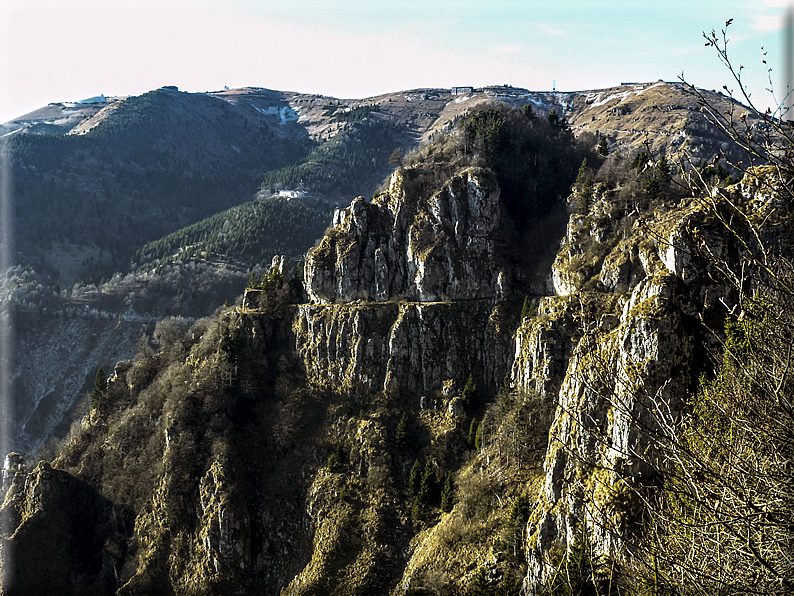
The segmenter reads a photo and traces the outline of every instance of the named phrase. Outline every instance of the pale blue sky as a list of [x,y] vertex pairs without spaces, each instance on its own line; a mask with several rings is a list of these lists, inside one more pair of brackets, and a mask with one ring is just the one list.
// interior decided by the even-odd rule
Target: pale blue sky
[[783,69],[781,24],[786,9],[794,0],[669,0],[665,1],[497,0],[177,0],[0,0],[0,123],[52,101],[72,101],[104,93],[108,95],[138,94],[163,85],[176,85],[187,91],[207,91],[228,87],[257,86],[354,98],[424,86],[508,84],[536,90],[551,89],[554,80],[559,91],[607,87],[626,81],[676,80],[682,72],[688,81],[705,88],[735,87],[711,48],[705,48],[700,32],[723,27],[726,19],[733,18],[730,47],[737,63],[743,64],[749,86],[763,105],[768,105],[766,71],[761,61],[761,45],[766,47],[775,85],[779,85]]

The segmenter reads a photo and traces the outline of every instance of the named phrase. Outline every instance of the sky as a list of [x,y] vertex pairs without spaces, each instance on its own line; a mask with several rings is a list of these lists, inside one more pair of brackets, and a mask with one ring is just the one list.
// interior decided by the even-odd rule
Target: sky
[[349,99],[415,88],[505,84],[536,90],[574,91],[614,86],[622,82],[675,81],[682,76],[698,88],[738,88],[712,48],[705,46],[701,32],[723,29],[730,18],[728,51],[741,72],[754,101],[765,107],[773,104],[766,66],[773,68],[772,81],[779,91],[784,82],[783,16],[793,0],[526,0],[0,0],[0,122],[5,122],[51,102],[74,101],[98,95],[136,95],[167,84],[194,92],[249,86],[320,94]]

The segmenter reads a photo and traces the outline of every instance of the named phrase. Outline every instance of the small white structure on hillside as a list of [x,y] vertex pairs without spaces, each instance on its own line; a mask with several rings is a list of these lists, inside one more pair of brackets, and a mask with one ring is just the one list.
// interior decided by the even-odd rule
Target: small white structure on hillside
[[305,190],[280,190],[277,196],[283,198],[291,199],[304,198],[307,193]]
[[103,93],[99,95],[101,96],[97,96],[77,101],[74,103],[81,104],[106,104],[107,100]]
[[87,106],[106,105],[108,102],[106,97],[102,94],[101,95],[73,102],[65,102],[62,104],[64,108],[71,109],[81,109]]

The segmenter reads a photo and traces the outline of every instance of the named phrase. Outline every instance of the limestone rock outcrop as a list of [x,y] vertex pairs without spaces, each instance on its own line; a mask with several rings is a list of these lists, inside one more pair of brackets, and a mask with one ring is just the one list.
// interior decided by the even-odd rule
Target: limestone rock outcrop
[[621,238],[604,218],[586,218],[574,213],[553,268],[552,280],[558,296],[542,299],[536,316],[525,320],[517,331],[511,376],[515,387],[547,396],[557,404],[544,465],[544,483],[525,531],[528,572],[525,585],[530,591],[538,589],[555,571],[552,553],[566,552],[584,523],[590,532],[596,554],[618,561],[627,558],[631,526],[641,510],[637,489],[654,481],[654,436],[660,410],[673,419],[679,415],[706,358],[702,344],[706,332],[702,318],[731,311],[735,302],[727,289],[714,281],[714,271],[708,268],[702,254],[728,258],[726,237],[696,203],[682,203],[678,208],[632,224],[631,233]]
[[206,574],[211,575],[229,574],[238,570],[244,571],[251,565],[250,554],[250,522],[248,512],[227,480],[223,464],[217,459],[211,466],[200,483],[201,520],[199,534],[201,545],[201,553],[207,557],[204,561]]
[[[537,507],[527,526],[527,549],[529,561],[529,585],[536,587],[549,578],[548,554],[555,545],[569,547],[583,522],[589,527],[597,554],[619,559],[624,556],[624,540],[632,517],[637,511],[633,488],[652,478],[655,472],[646,463],[652,456],[654,445],[651,435],[655,422],[654,413],[658,407],[678,411],[684,397],[691,388],[693,343],[692,323],[679,306],[688,297],[674,276],[644,278],[629,295],[613,303],[613,313],[590,319],[585,315],[576,322],[575,340],[556,396],[557,410],[550,432],[550,440],[544,467],[545,479]],[[540,363],[530,381],[530,388],[552,384],[550,371],[560,371],[562,358],[537,358],[539,341],[530,338],[525,344],[530,357]],[[514,367],[514,378],[526,384],[526,367],[519,356]],[[564,314],[554,322],[558,328],[564,324]]]
[[432,195],[424,194],[422,165],[394,172],[387,190],[368,203],[360,197],[335,215],[334,224],[317,247],[308,253],[305,269],[305,287],[312,304],[299,306],[294,326],[297,352],[301,355],[309,378],[316,383],[329,383],[339,387],[361,385],[369,389],[418,394],[440,389],[444,379],[463,381],[471,373],[496,388],[509,368],[511,355],[509,332],[500,323],[500,312],[496,302],[506,296],[509,277],[498,256],[503,207],[498,186],[489,170],[466,168],[450,178]]
[[299,306],[295,322],[296,351],[301,355],[309,380],[317,384],[327,383],[337,387],[351,387],[359,385],[371,390],[417,394],[440,390],[445,379],[455,379],[462,384],[470,373],[482,381],[486,387],[497,387],[509,369],[512,354],[510,333],[499,324],[500,311],[488,300],[474,300],[466,302],[434,303],[389,303],[342,306],[321,304]]
[[430,196],[423,196],[424,190],[417,187],[416,180],[422,176],[422,167],[396,171],[390,180],[388,191],[377,196],[369,203],[359,196],[348,208],[336,212],[333,226],[315,249],[308,252],[305,270],[306,291],[313,303],[352,302],[358,300],[380,302],[396,298],[421,302],[432,302],[442,300],[496,298],[505,295],[506,274],[495,259],[502,212],[499,189],[491,174],[484,170],[471,168],[458,173]]

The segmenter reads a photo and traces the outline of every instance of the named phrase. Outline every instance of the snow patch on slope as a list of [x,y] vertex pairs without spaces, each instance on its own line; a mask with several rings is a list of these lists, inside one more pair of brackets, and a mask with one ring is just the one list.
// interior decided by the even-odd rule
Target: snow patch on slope
[[288,122],[296,121],[299,119],[299,115],[291,106],[283,106],[281,107],[271,106],[265,109],[255,106],[251,106],[261,113],[267,115],[278,116],[282,125]]

